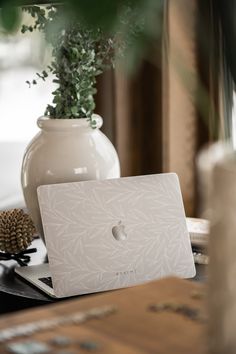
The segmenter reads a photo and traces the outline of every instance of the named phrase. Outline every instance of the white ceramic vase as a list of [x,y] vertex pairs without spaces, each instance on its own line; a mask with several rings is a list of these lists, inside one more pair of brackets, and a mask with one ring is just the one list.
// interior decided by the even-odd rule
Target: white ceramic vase
[[97,115],[93,115],[96,122],[96,128],[92,128],[89,121],[85,118],[79,119],[51,119],[46,117],[42,117],[38,119],[37,123],[41,130],[33,139],[29,144],[24,155],[22,166],[21,179],[24,196],[26,205],[40,235],[44,239],[43,231],[37,197],[37,187],[40,185],[79,181],[98,179],[103,179],[116,178],[120,177],[120,166],[118,157],[115,148],[109,140],[99,129],[102,125],[102,118]]

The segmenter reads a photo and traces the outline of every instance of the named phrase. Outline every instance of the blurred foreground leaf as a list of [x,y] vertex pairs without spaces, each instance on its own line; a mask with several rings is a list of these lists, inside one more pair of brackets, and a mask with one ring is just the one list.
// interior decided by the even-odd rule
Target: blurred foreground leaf
[[88,25],[91,25],[95,27],[99,27],[105,29],[110,30],[113,26],[116,20],[119,10],[119,6],[122,1],[112,0],[100,0],[102,1],[92,0],[81,1],[75,0],[67,1],[68,5],[72,7],[73,11],[75,11],[79,17],[86,21]]
[[1,26],[8,32],[12,32],[18,29],[21,19],[21,12],[19,8],[11,5],[11,2],[10,2],[4,6],[3,6],[0,12],[0,16]]

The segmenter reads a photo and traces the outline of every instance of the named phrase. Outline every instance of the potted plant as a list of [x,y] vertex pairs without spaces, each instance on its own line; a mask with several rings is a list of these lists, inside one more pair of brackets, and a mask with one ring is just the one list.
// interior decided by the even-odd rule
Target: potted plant
[[[23,8],[35,19],[33,25],[22,25],[22,33],[38,30],[43,32],[52,49],[52,59],[50,65],[40,73],[36,73],[36,77],[32,82],[26,81],[30,86],[37,84],[38,80],[46,80],[51,73],[57,86],[53,94],[54,98],[52,104],[48,104],[44,116],[39,118],[37,123],[41,130],[28,146],[25,153],[22,166],[22,187],[27,207],[34,221],[38,231],[43,239],[43,232],[37,198],[37,189],[39,185],[95,179],[115,178],[120,176],[120,168],[117,154],[113,146],[106,136],[99,129],[102,124],[102,118],[94,114],[95,105],[94,101],[96,77],[106,69],[114,64],[115,43],[114,39],[104,35],[101,29],[86,27],[73,17],[67,22],[63,16],[61,8],[56,6],[50,6],[43,8],[36,6]],[[54,24],[55,28],[50,28]]]

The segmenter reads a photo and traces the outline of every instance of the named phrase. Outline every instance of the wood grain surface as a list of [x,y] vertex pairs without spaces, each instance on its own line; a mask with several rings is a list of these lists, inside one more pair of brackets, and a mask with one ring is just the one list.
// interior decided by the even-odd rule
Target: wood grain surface
[[[139,286],[86,297],[81,297],[55,304],[42,307],[38,309],[22,311],[15,314],[0,317],[0,329],[7,328],[15,325],[72,314],[79,311],[85,311],[95,307],[107,305],[114,305],[118,308],[117,312],[101,319],[92,319],[83,324],[75,325],[63,325],[54,330],[35,333],[29,340],[38,340],[46,342],[57,335],[64,335],[76,340],[85,340],[94,341],[99,344],[99,348],[92,352],[108,354],[141,354],[145,353],[168,354],[202,354],[207,353],[206,340],[206,324],[195,321],[181,314],[165,311],[159,313],[150,311],[148,307],[152,304],[156,304],[169,301],[180,304],[184,304],[200,310],[205,315],[204,299],[192,296],[194,293],[204,291],[203,285],[190,281],[173,278],[168,278]],[[73,343],[67,349],[74,353],[86,353],[86,350],[79,349],[78,345]],[[4,343],[0,347],[0,353],[8,353]],[[18,338],[7,342],[8,343],[26,340],[27,339]],[[58,352],[52,347],[51,353]]]

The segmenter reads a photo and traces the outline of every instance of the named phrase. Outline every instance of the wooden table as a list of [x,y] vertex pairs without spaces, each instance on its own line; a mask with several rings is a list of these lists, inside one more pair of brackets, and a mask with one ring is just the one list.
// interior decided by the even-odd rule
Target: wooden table
[[[85,311],[95,307],[100,307],[106,305],[117,305],[117,312],[101,319],[91,319],[84,323],[75,325],[69,324],[61,326],[56,329],[35,334],[29,339],[47,342],[56,335],[66,335],[76,341],[88,339],[99,343],[99,348],[93,353],[116,354],[142,354],[146,353],[167,354],[206,354],[206,323],[194,320],[182,314],[168,311],[156,312],[150,311],[149,306],[153,304],[159,304],[165,302],[169,302],[187,305],[200,311],[203,315],[205,314],[204,297],[200,296],[204,291],[204,285],[175,278],[167,278],[158,281],[139,286],[76,299],[46,306],[40,309],[28,310],[12,315],[2,316],[0,320],[0,329],[24,323],[63,316],[63,318],[78,311]],[[71,348],[66,349],[74,353],[86,353],[86,351],[78,348],[78,344],[71,344]],[[5,344],[0,346],[0,353],[7,353]],[[17,338],[13,341],[22,341],[22,338]]]

